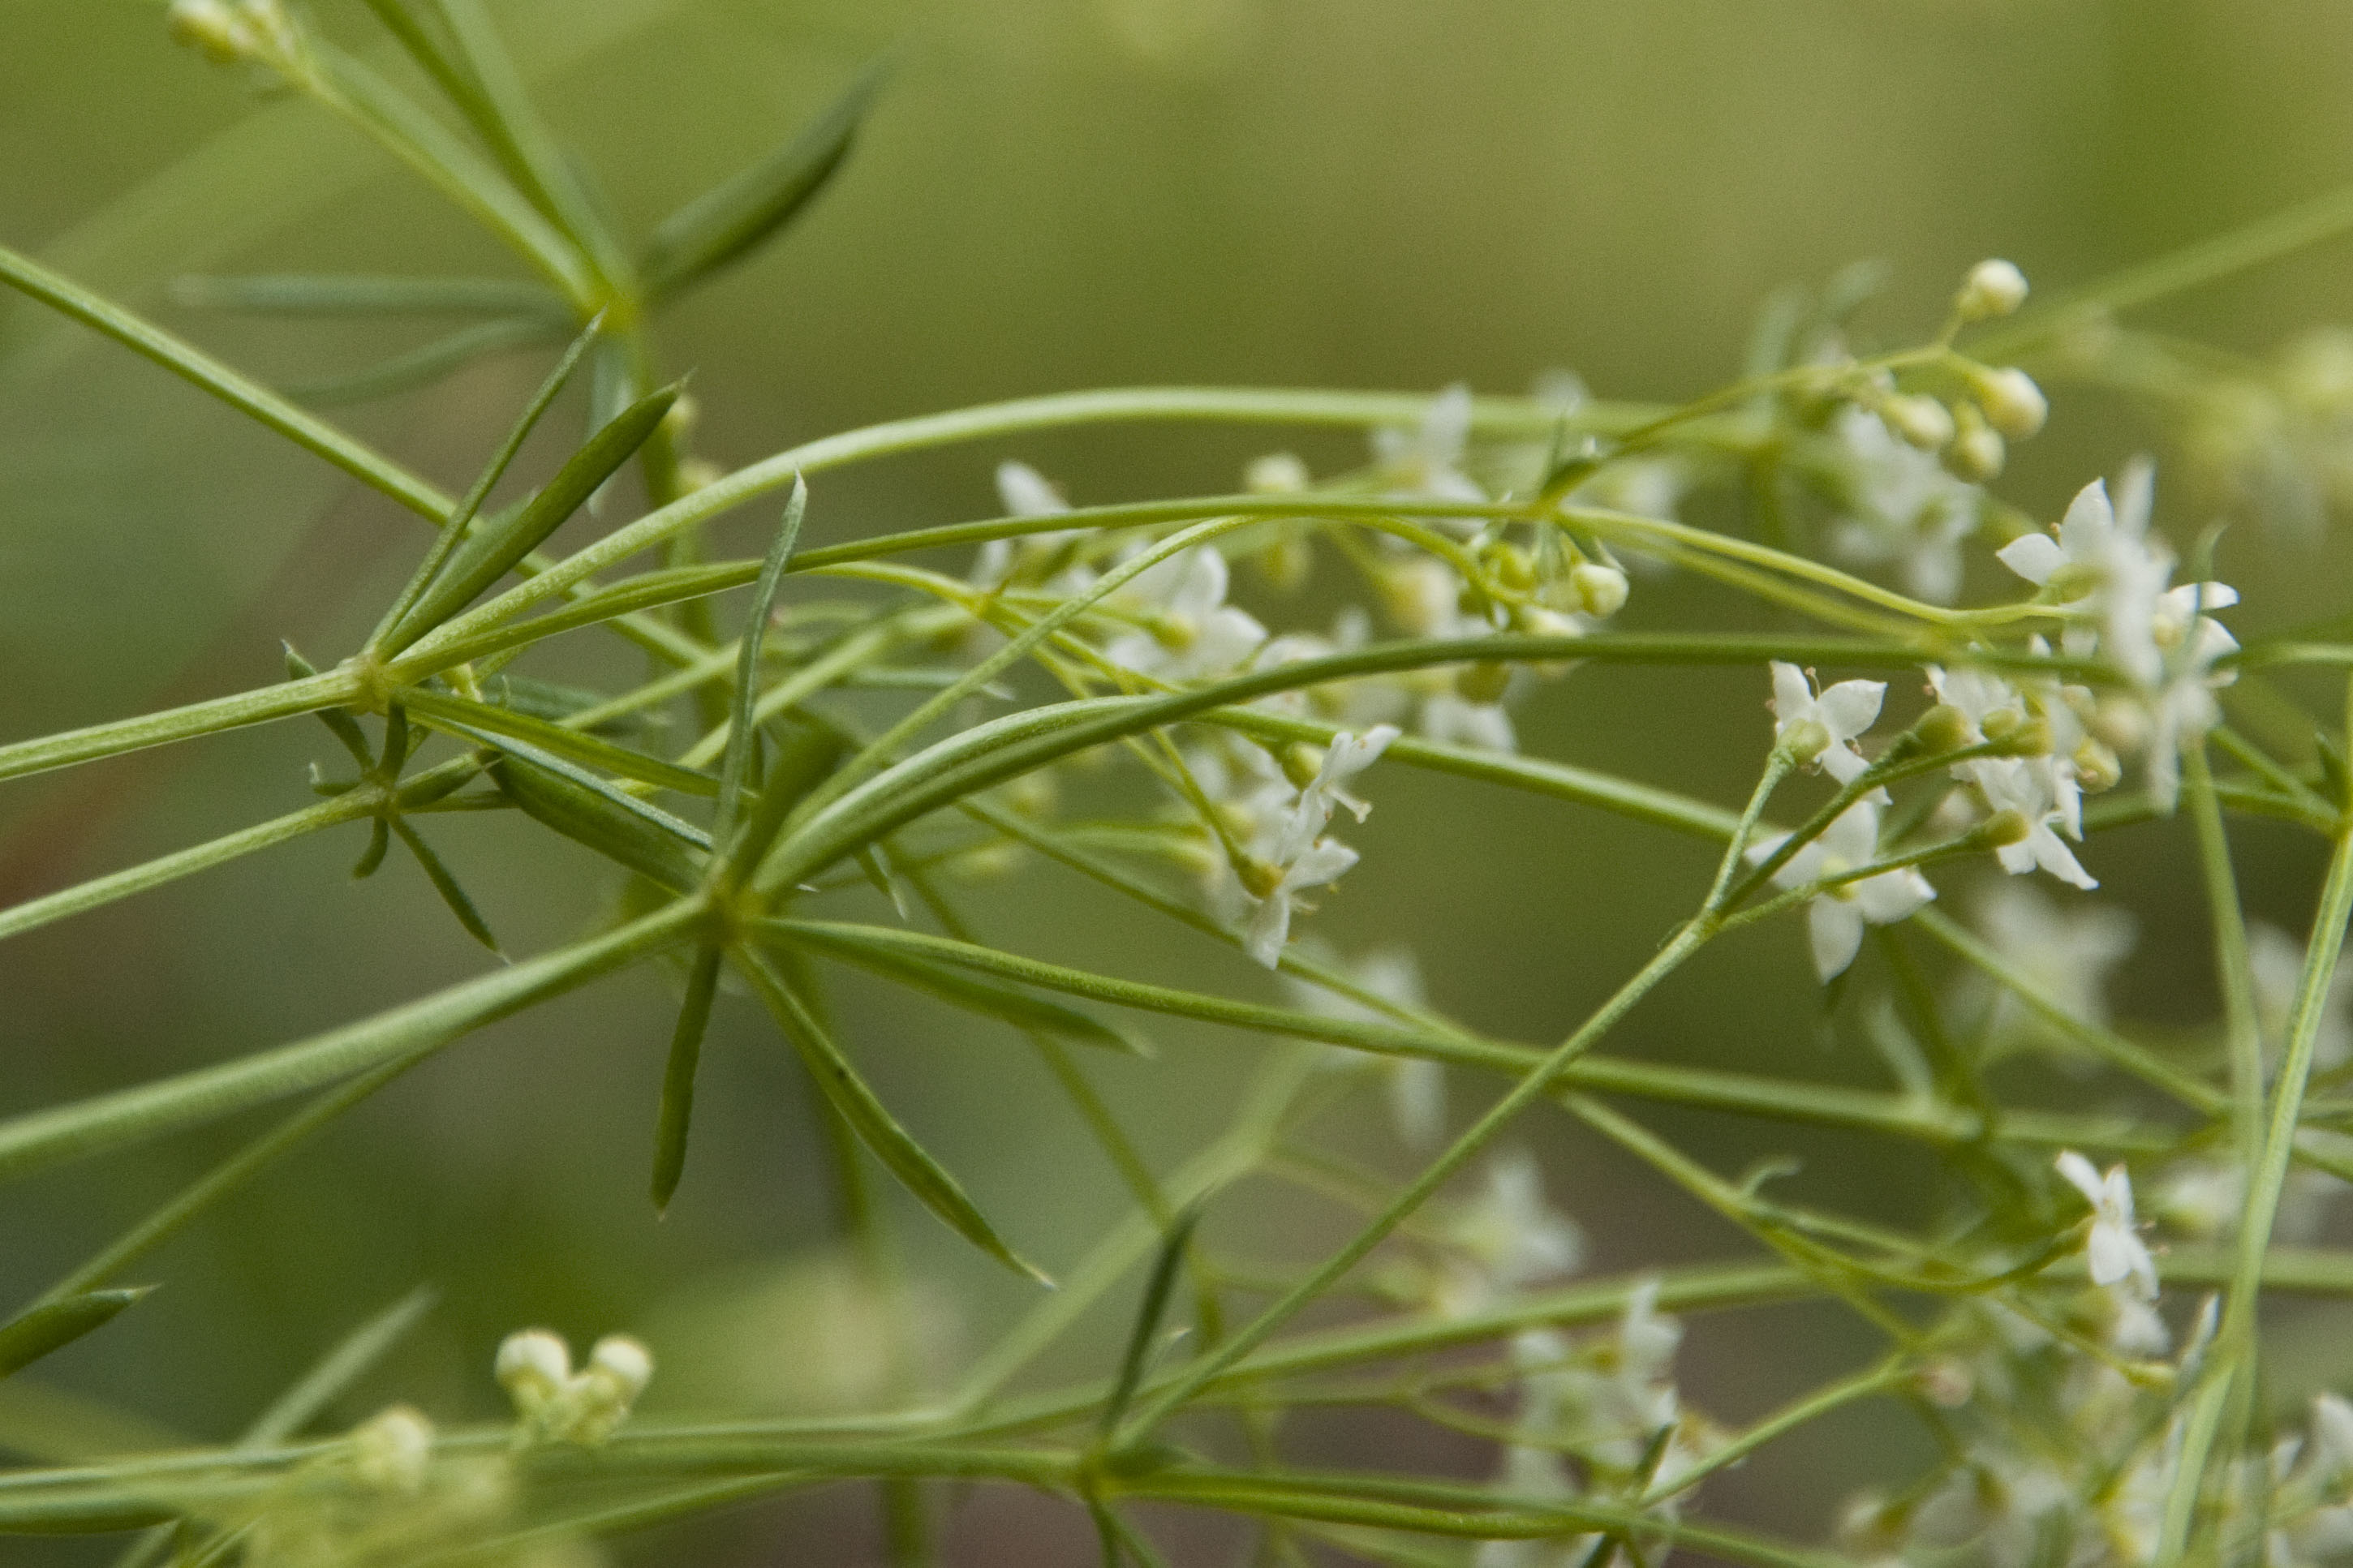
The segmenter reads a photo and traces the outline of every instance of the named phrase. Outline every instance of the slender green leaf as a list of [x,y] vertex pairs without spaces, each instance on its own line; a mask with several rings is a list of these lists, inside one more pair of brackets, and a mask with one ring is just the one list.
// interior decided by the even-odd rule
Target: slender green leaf
[[565,768],[548,765],[561,760],[536,761],[510,751],[490,767],[503,794],[534,820],[675,892],[691,891],[701,881],[707,862],[691,840],[677,830],[691,826],[679,822],[674,827],[647,819],[645,805],[605,787],[591,786]]
[[651,1198],[658,1214],[666,1212],[682,1174],[687,1151],[701,1047],[712,1007],[723,954],[718,945],[707,942],[699,949],[689,979],[667,1058],[658,1121],[656,1152],[650,1187]]
[[718,804],[712,829],[714,842],[725,843],[735,826],[744,792],[747,785],[757,743],[756,712],[763,650],[777,590],[798,538],[807,510],[807,489],[805,481],[796,479],[778,531],[764,562],[741,639],[731,725],[723,762]]
[[639,267],[649,296],[658,300],[675,294],[750,252],[791,221],[824,187],[844,162],[886,76],[881,63],[869,67],[845,94],[775,153],[686,205],[662,222],[648,241]]
[[565,328],[538,317],[499,318],[462,327],[406,351],[355,370],[285,383],[285,395],[311,407],[346,406],[405,394],[435,384],[471,363],[495,353],[561,341]]
[[0,1378],[7,1377],[102,1326],[153,1289],[149,1288],[93,1290],[40,1303],[0,1327]]
[[853,749],[848,737],[830,726],[804,721],[791,729],[766,772],[761,798],[727,850],[723,874],[732,880],[740,879],[761,857],[794,808],[838,768]]
[[608,931],[326,1032],[279,1047],[0,1121],[0,1180],[15,1179],[63,1163],[216,1119],[390,1064],[420,1059],[474,1030],[675,944],[704,918],[699,901],[688,898]]
[[230,277],[185,276],[172,280],[169,292],[173,303],[190,309],[263,313],[324,315],[451,315],[538,316],[558,324],[575,320],[570,305],[538,284],[498,279],[295,274]]
[[476,906],[441,858],[406,820],[396,816],[391,818],[391,827],[423,868],[436,890],[467,933],[493,953],[503,953]]
[[1179,1214],[1167,1229],[1149,1276],[1111,1393],[1098,1423],[1099,1432],[1107,1436],[1114,1431],[1149,1367],[1152,1349],[1168,1304],[1183,1258],[1202,1212],[1198,1202]]
[[438,1292],[429,1286],[420,1286],[359,1325],[283,1393],[239,1436],[239,1447],[269,1447],[298,1435],[377,1364],[438,1303]]
[[14,250],[0,245],[0,280],[100,331],[319,456],[404,506],[438,523],[447,514],[450,502],[438,489],[285,399],[169,333],[42,267]]
[[394,679],[405,679],[412,668],[440,668],[538,642],[550,637],[647,609],[680,603],[754,582],[760,567],[759,562],[735,562],[656,570],[600,588],[549,614],[496,627],[481,634],[434,647],[429,659],[411,666],[397,660],[389,668]]
[[388,852],[390,842],[390,828],[385,816],[379,814],[372,823],[370,839],[362,856],[352,868],[350,875],[353,880],[363,880],[372,877],[383,863]]
[[962,1008],[992,1017],[1022,1030],[1032,1030],[1143,1057],[1151,1055],[1134,1037],[1090,1016],[1006,987],[987,984],[939,962],[864,942],[841,940],[810,921],[791,926],[796,938],[813,949]]
[[675,400],[681,388],[674,384],[658,390],[637,401],[597,431],[542,490],[499,524],[472,532],[452,553],[441,574],[381,642],[380,650],[388,655],[399,651],[464,607],[536,548],[646,441]]
[[400,700],[428,724],[475,734],[484,731],[520,742],[586,767],[596,768],[661,788],[706,798],[720,794],[720,781],[704,773],[684,768],[588,732],[545,720],[421,687],[405,689]]
[[802,1058],[821,1092],[861,1141],[910,1191],[948,1226],[1000,1263],[1050,1286],[1048,1277],[1015,1254],[948,1173],[899,1124],[765,954],[748,949],[734,951],[740,966]]

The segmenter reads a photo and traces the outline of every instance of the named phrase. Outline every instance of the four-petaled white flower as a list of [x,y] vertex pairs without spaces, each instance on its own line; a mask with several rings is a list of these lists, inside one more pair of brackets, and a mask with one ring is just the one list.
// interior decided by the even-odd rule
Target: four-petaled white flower
[[1278,968],[1299,892],[1335,882],[1358,862],[1358,852],[1336,840],[1319,837],[1336,806],[1345,805],[1360,822],[1369,813],[1370,805],[1347,793],[1346,784],[1371,765],[1400,732],[1393,725],[1376,725],[1360,735],[1345,731],[1335,735],[1314,776],[1300,793],[1282,824],[1263,837],[1257,874],[1264,877],[1263,889],[1247,886],[1243,890],[1249,908],[1244,947],[1253,959],[1269,968]]
[[2054,1162],[2058,1173],[2082,1194],[2093,1210],[2093,1220],[2085,1248],[2091,1281],[2102,1287],[2126,1286],[2142,1300],[2154,1300],[2159,1289],[2153,1257],[2137,1231],[2129,1175],[2122,1163],[2111,1167],[2105,1176],[2081,1153],[2063,1150]]
[[2027,693],[1992,673],[1966,668],[1950,671],[1932,666],[1926,668],[1931,690],[1967,721],[1966,742],[1985,742],[1989,720],[2013,729],[2039,717],[2050,730],[2052,751],[2032,757],[1974,758],[1954,765],[1952,774],[1978,785],[1993,810],[2017,809],[2031,828],[2026,841],[2000,847],[1997,858],[2011,874],[2025,874],[2038,868],[2085,890],[2096,886],[2057,835],[2081,840],[2081,784],[2073,754],[2087,738],[2062,688]]
[[2098,882],[2081,865],[2053,826],[2076,827],[2072,798],[2063,805],[2053,798],[2049,773],[2024,758],[1987,758],[1975,761],[1975,777],[1993,811],[2014,810],[2030,825],[2027,836],[2020,841],[2000,846],[1995,853],[2003,868],[2014,875],[2028,873],[2039,868],[2084,891],[2098,888]]
[[2168,586],[2176,562],[2170,547],[2148,535],[2154,470],[2146,459],[2136,459],[2120,477],[2113,503],[2105,485],[2097,479],[2077,493],[2056,534],[2029,533],[1997,552],[2005,564],[2064,604],[2085,600],[2091,624],[2072,628],[2062,641],[2068,653],[2084,658],[2096,652],[2135,683],[2147,722],[2147,765],[2150,794],[2168,810],[2179,794],[2179,754],[2220,719],[2211,689],[2232,679],[2232,672],[2215,670],[2217,661],[2238,646],[2228,631],[2204,613],[2237,603],[2236,591],[2218,581]]
[[1122,602],[1137,610],[1145,622],[1144,628],[1116,637],[1104,651],[1112,661],[1155,679],[1182,681],[1229,671],[1248,659],[1268,638],[1264,626],[1247,612],[1225,603],[1230,574],[1223,555],[1208,545],[1190,548],[1142,572],[1119,595]]
[[1371,805],[1347,791],[1348,783],[1372,766],[1401,732],[1395,725],[1378,724],[1359,734],[1344,731],[1335,734],[1316,772],[1301,794],[1274,846],[1274,859],[1286,864],[1306,851],[1328,824],[1335,807],[1345,806],[1360,824],[1368,816]]
[[1870,765],[1853,742],[1876,721],[1883,700],[1886,683],[1857,679],[1839,682],[1817,693],[1811,677],[1793,664],[1775,660],[1771,665],[1777,739],[1799,723],[1810,721],[1820,725],[1831,740],[1816,760],[1841,784],[1851,783]]
[[[1012,574],[1018,557],[1025,553],[1038,560],[1051,555],[1078,534],[1078,530],[1052,530],[1019,537],[988,540],[980,546],[968,581],[976,587],[991,589],[1002,586]],[[1013,459],[999,463],[995,478],[1000,501],[1009,516],[1026,519],[1060,516],[1072,510],[1059,490],[1034,468]]]
[[1856,563],[1896,563],[1908,592],[1935,604],[1951,604],[1957,595],[1963,580],[1960,542],[1977,529],[1984,502],[1979,490],[1948,473],[1935,455],[1896,438],[1878,416],[1849,404],[1832,424],[1833,464],[1852,503],[1829,540],[1834,552]]
[[[1481,486],[1461,471],[1461,465],[1467,452],[1473,415],[1473,399],[1468,384],[1458,383],[1444,388],[1429,406],[1419,425],[1409,431],[1383,426],[1371,432],[1375,456],[1386,477],[1410,494],[1448,501],[1479,503],[1488,499]],[[1475,526],[1476,520],[1463,519],[1450,521]]]
[[[1936,890],[1915,869],[1903,868],[1841,883],[1808,900],[1809,930],[1812,955],[1819,978],[1826,984],[1849,967],[1859,951],[1866,924],[1882,925],[1902,921],[1936,898]],[[1799,889],[1869,864],[1878,858],[1879,803],[1867,797],[1849,807],[1813,841],[1801,847],[1773,874],[1773,882],[1785,889]],[[1751,846],[1746,853],[1752,862],[1762,862],[1788,840],[1788,835],[1778,835]]]

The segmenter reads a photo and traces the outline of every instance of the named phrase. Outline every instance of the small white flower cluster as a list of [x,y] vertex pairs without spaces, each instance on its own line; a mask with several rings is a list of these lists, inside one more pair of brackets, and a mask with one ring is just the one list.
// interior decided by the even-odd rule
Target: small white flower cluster
[[2030,532],[1997,552],[2001,562],[2077,616],[2063,637],[2063,649],[2074,658],[2098,657],[2131,684],[2128,700],[2102,705],[2095,719],[2118,751],[2143,754],[2151,795],[2168,810],[2179,794],[2179,752],[2194,744],[2220,720],[2213,690],[2234,678],[2216,662],[2239,646],[2228,631],[2205,613],[2236,604],[2236,591],[2216,581],[2168,586],[2176,562],[2170,548],[2147,531],[2153,496],[2153,468],[2138,459],[2120,477],[2113,502],[2105,484],[2096,479],[2077,493],[2053,535]]
[[1477,1198],[1446,1212],[1439,1226],[1445,1247],[1430,1301],[1442,1317],[1465,1317],[1485,1310],[1531,1284],[1575,1272],[1585,1259],[1585,1238],[1579,1226],[1548,1202],[1536,1160],[1525,1151],[1514,1150],[1496,1154],[1486,1166],[1486,1186]]
[[[1651,1279],[1634,1289],[1613,1331],[1577,1342],[1548,1328],[1522,1331],[1513,1342],[1513,1360],[1519,1375],[1519,1405],[1513,1440],[1504,1446],[1498,1485],[1510,1497],[1532,1500],[1589,1498],[1632,1503],[1661,1486],[1671,1486],[1721,1444],[1713,1426],[1683,1408],[1672,1365],[1683,1332],[1678,1321],[1657,1310],[1658,1284]],[[1541,1540],[1485,1542],[1474,1560],[1477,1568],[1580,1568],[1601,1542],[1597,1535],[1578,1534]],[[1673,1521],[1688,1489],[1651,1510],[1662,1524]],[[1637,1561],[1659,1563],[1669,1543],[1646,1541]]]
[[1957,742],[1970,747],[1993,742],[2028,753],[1974,757],[1953,766],[1952,775],[1975,787],[1988,811],[2015,811],[2028,825],[2027,836],[1997,850],[2003,869],[2019,876],[2039,868],[2080,889],[2090,890],[2098,885],[2068,847],[2065,839],[2082,840],[2081,801],[2086,780],[2104,786],[2116,777],[2113,754],[2089,734],[2079,714],[2091,702],[2088,689],[2047,679],[2013,682],[1983,669],[1947,670],[1933,665],[1926,670],[1930,689],[1959,720]]
[[[1870,766],[1856,743],[1878,718],[1886,688],[1883,682],[1849,680],[1818,691],[1810,677],[1795,666],[1777,661],[1772,666],[1777,740],[1808,725],[1829,742],[1810,761],[1842,784],[1853,784]],[[1936,898],[1936,890],[1916,870],[1905,867],[1838,883],[1807,901],[1810,949],[1818,977],[1826,984],[1846,970],[1858,953],[1866,925],[1896,923]],[[1842,875],[1879,858],[1880,814],[1888,798],[1883,790],[1872,790],[1841,814],[1818,837],[1799,848],[1772,875],[1775,885],[1790,890]],[[1763,863],[1788,841],[1788,834],[1761,837],[1746,851],[1751,863]]]
[[643,1343],[627,1335],[607,1335],[594,1345],[587,1364],[575,1373],[567,1342],[554,1331],[534,1329],[518,1331],[502,1342],[496,1356],[494,1375],[512,1399],[526,1433],[538,1439],[591,1447],[603,1443],[621,1426],[652,1375],[652,1358]]
[[1254,960],[1271,969],[1279,966],[1294,914],[1313,909],[1300,895],[1334,884],[1360,860],[1357,850],[1325,834],[1335,810],[1345,808],[1361,824],[1372,807],[1350,790],[1351,783],[1373,765],[1400,732],[1393,725],[1377,724],[1361,732],[1339,731],[1327,748],[1294,747],[1288,753],[1309,775],[1295,792],[1282,765],[1255,745],[1240,742],[1187,753],[1187,765],[1212,804],[1245,837],[1240,863],[1216,857],[1207,861],[1213,895],[1225,920],[1242,928],[1245,948]]
[[2085,1244],[2088,1271],[2093,1283],[2105,1289],[2117,1289],[2142,1302],[2155,1301],[2159,1289],[2154,1258],[2140,1236],[2135,1214],[2133,1191],[2126,1167],[2118,1163],[2103,1174],[2081,1152],[2063,1150],[2054,1162],[2058,1173],[2084,1197],[2093,1213]]

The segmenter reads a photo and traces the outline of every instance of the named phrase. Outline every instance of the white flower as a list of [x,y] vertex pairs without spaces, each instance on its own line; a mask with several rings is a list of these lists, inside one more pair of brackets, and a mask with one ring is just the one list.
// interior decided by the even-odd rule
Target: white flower
[[1810,677],[1796,666],[1778,660],[1771,663],[1777,740],[1799,723],[1812,721],[1830,735],[1830,744],[1819,754],[1819,764],[1841,784],[1852,782],[1870,765],[1853,742],[1876,721],[1884,696],[1885,683],[1857,679],[1840,682],[1817,693]]
[[2095,650],[2137,686],[2150,794],[2168,810],[2179,794],[2179,754],[2220,719],[2211,690],[2234,678],[2212,667],[2238,646],[2228,631],[2202,612],[2236,604],[2237,593],[2226,584],[2210,582],[2167,587],[2175,562],[2170,549],[2147,533],[2153,494],[2153,468],[2143,458],[2126,466],[2113,505],[2104,484],[2095,480],[2078,494],[2060,524],[2057,538],[2030,533],[1997,552],[2012,570],[2068,603],[2086,598],[2096,629],[2072,629],[2063,641],[2068,652],[2084,657]]
[[1958,596],[1962,577],[1961,541],[1976,530],[1981,514],[1982,493],[1949,474],[1932,452],[1894,438],[1881,417],[1852,404],[1842,409],[1831,427],[1837,455],[1832,460],[1852,503],[1829,538],[1833,552],[1849,562],[1864,564],[1897,563],[1907,590],[1921,600],[1949,605]]
[[1360,824],[1369,816],[1370,805],[1348,793],[1346,784],[1371,767],[1401,732],[1394,725],[1379,724],[1359,735],[1343,731],[1335,734],[1314,776],[1302,792],[1274,846],[1273,858],[1282,864],[1297,859],[1323,832],[1336,807],[1345,806]]
[[[1905,867],[1841,884],[1808,900],[1810,949],[1819,978],[1825,984],[1845,971],[1858,952],[1866,924],[1887,924],[1905,920],[1936,897],[1935,889],[1915,870]],[[1773,876],[1775,885],[1794,889],[1871,863],[1878,858],[1879,805],[1868,797],[1847,808],[1818,838],[1799,849]],[[1762,840],[1746,850],[1752,863],[1762,862],[1789,838],[1786,834]]]
[[2135,459],[2120,477],[2114,504],[2104,481],[2095,479],[2076,494],[2055,534],[2030,533],[2002,547],[1996,554],[2010,569],[2034,584],[2051,588],[2066,603],[2089,595],[2100,625],[2099,647],[2109,662],[2143,685],[2153,685],[2162,673],[2162,659],[2154,634],[2158,601],[2165,592],[2174,562],[2169,548],[2147,537],[2153,494],[2153,468],[2144,459]]
[[[1444,1132],[1447,1087],[1441,1062],[1411,1057],[1374,1057],[1343,1047],[1330,1047],[1328,1060],[1335,1067],[1353,1068],[1368,1064],[1375,1066],[1385,1080],[1392,1122],[1401,1141],[1414,1150],[1433,1148]],[[1368,994],[1408,1009],[1420,1009],[1427,1003],[1418,962],[1410,949],[1390,946],[1370,950],[1351,964],[1332,961]],[[1296,1005],[1319,1016],[1353,1022],[1395,1024],[1396,1016],[1339,993],[1287,974],[1279,977]]]
[[363,1485],[376,1490],[413,1495],[422,1490],[432,1458],[434,1429],[425,1415],[407,1405],[388,1407],[354,1430],[350,1438],[354,1472]]
[[[1467,452],[1473,414],[1473,399],[1468,385],[1457,382],[1441,391],[1429,406],[1418,426],[1410,431],[1379,427],[1371,433],[1375,455],[1387,478],[1409,494],[1450,501],[1478,503],[1488,499],[1483,489],[1461,471],[1461,465]],[[1445,520],[1452,523],[1470,522],[1475,527],[1475,520]]]
[[1501,703],[1475,703],[1451,690],[1440,690],[1425,697],[1420,705],[1416,724],[1419,733],[1435,742],[1508,753],[1516,751],[1516,731],[1510,715]]
[[2080,889],[2096,889],[2099,882],[2086,872],[2054,829],[2054,824],[2073,828],[2072,795],[2065,807],[2053,799],[2049,772],[2022,758],[1975,759],[1972,765],[1978,782],[1993,811],[2016,810],[2030,826],[2024,839],[1998,847],[1996,854],[2004,869],[2014,875],[2029,873],[2039,868]]
[[1253,896],[1245,938],[1245,949],[1255,961],[1271,969],[1277,967],[1288,935],[1297,893],[1333,883],[1356,865],[1360,858],[1356,850],[1335,840],[1324,839],[1303,851],[1298,858],[1275,868],[1280,873],[1263,896]]
[[[2105,1026],[2109,1016],[2103,991],[2107,974],[2131,952],[2135,942],[2135,921],[2125,911],[2088,904],[2064,912],[2029,884],[2003,884],[1990,890],[1978,908],[1978,924],[2007,963],[2022,973],[2063,1013],[2094,1026]],[[2000,1036],[2029,1024],[2022,1004],[2002,990],[1991,1032]]]
[[[1078,534],[1076,530],[1054,530],[1013,538],[988,540],[981,545],[967,581],[976,587],[990,590],[1003,585],[1013,574],[1018,557],[1026,556],[1034,561],[1047,559]],[[999,464],[995,478],[1000,501],[1009,516],[1027,519],[1060,516],[1072,510],[1060,492],[1034,468],[1018,461],[1008,460]]]
[[2133,1194],[2126,1168],[2121,1163],[2112,1166],[2104,1177],[2082,1153],[2063,1150],[2054,1162],[2058,1173],[2082,1194],[2093,1210],[2093,1222],[2085,1247],[2091,1281],[2105,1288],[2125,1285],[2142,1300],[2154,1300],[2159,1289],[2153,1258],[2136,1229]]
[[1192,547],[1144,571],[1121,592],[1120,600],[1140,609],[1146,620],[1145,628],[1117,637],[1104,651],[1111,661],[1159,679],[1179,681],[1228,672],[1245,661],[1268,638],[1264,626],[1248,613],[1225,603],[1230,575],[1224,556],[1211,546]]
[[1440,1304],[1454,1316],[1474,1311],[1529,1283],[1573,1272],[1583,1261],[1586,1243],[1578,1226],[1553,1207],[1546,1198],[1540,1169],[1532,1156],[1519,1149],[1496,1154],[1487,1164],[1487,1188],[1478,1198],[1452,1212],[1444,1222],[1444,1237],[1463,1265]]

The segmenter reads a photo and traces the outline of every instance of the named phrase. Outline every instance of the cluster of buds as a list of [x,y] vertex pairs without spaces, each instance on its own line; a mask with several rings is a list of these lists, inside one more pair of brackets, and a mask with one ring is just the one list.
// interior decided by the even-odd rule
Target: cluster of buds
[[495,1361],[495,1376],[512,1400],[527,1433],[547,1440],[586,1446],[599,1445],[622,1425],[652,1374],[652,1358],[642,1342],[627,1335],[609,1335],[596,1342],[586,1366],[575,1373],[567,1342],[554,1331],[534,1329],[512,1333],[501,1343]]
[[243,61],[284,62],[295,58],[298,47],[294,26],[279,0],[172,0],[166,22],[174,40],[200,51],[212,62],[227,66]]
[[423,1489],[432,1457],[435,1430],[427,1418],[410,1405],[397,1405],[385,1409],[353,1430],[350,1437],[353,1471],[363,1485],[378,1491],[413,1497]]

